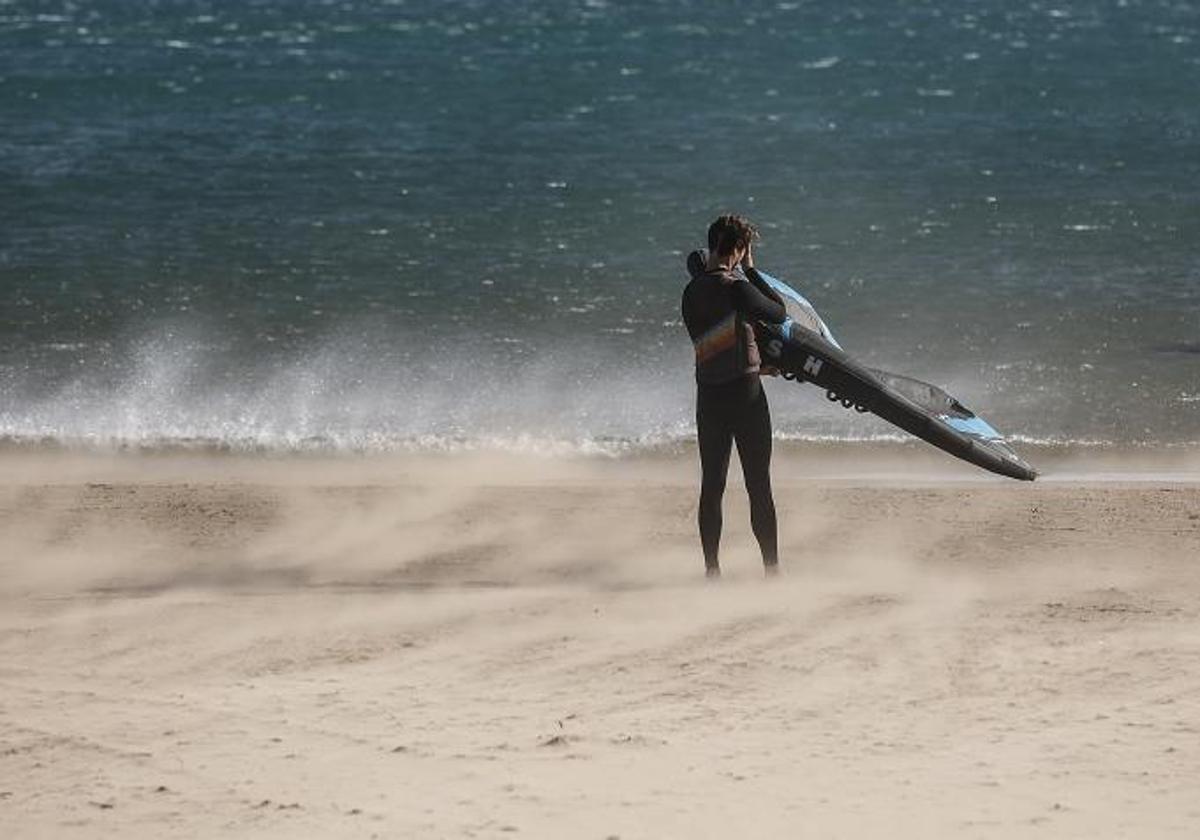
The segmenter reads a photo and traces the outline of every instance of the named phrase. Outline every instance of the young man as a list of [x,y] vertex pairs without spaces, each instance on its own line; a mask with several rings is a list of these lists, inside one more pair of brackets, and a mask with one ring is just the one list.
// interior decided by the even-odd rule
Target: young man
[[783,302],[755,270],[751,246],[758,232],[746,219],[735,215],[722,215],[708,229],[709,256],[705,270],[694,275],[683,292],[682,315],[695,349],[695,372],[697,384],[697,426],[702,475],[698,520],[707,576],[720,576],[718,555],[722,524],[722,502],[732,445],[736,441],[750,503],[752,529],[759,544],[766,573],[773,574],[778,569],[777,526],[770,481],[771,424],[766,395],[760,384],[760,358],[753,330],[754,321],[781,323],[787,318]]

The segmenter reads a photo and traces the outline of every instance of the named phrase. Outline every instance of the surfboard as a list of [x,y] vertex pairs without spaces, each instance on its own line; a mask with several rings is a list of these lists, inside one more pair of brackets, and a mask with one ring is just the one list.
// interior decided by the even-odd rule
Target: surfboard
[[[759,269],[759,274],[783,298],[788,317],[784,324],[754,324],[763,362],[779,369],[785,379],[814,385],[825,390],[828,399],[860,413],[869,412],[956,457],[1000,475],[1032,482],[1037,476],[1036,470],[1020,458],[997,430],[941,388],[915,378],[863,366],[844,351],[813,305],[791,286]],[[703,252],[689,254],[688,269],[693,276],[706,270]]]

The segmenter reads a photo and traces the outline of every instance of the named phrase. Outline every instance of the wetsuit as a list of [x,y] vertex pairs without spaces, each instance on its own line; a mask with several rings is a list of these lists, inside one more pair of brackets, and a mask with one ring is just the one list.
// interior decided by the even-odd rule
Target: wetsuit
[[[712,574],[719,569],[718,555],[722,524],[722,502],[732,445],[736,442],[749,497],[752,527],[766,566],[773,568],[778,562],[776,517],[770,482],[771,424],[768,403],[759,379],[760,359],[752,325],[756,321],[779,323],[787,318],[783,302],[754,269],[727,271],[698,269],[683,292],[682,315],[695,349],[697,390],[696,416],[702,475],[698,520],[706,568]],[[694,254],[688,265],[697,266]]]

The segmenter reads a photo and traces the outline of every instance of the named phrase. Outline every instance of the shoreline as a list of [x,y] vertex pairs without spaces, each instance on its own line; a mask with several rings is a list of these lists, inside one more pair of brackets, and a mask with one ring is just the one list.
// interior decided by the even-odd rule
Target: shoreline
[[[459,461],[474,462],[593,465],[605,468],[696,459],[694,435],[667,443],[624,447],[618,450],[605,450],[555,440],[526,448],[481,443],[454,448],[435,446],[352,449],[326,447],[250,448],[183,442],[159,445],[148,445],[0,439],[0,464],[44,462],[107,465],[132,464],[240,464],[257,467],[283,463],[345,465],[395,465]],[[866,478],[876,472],[930,476],[950,481],[967,480],[974,474],[996,478],[915,438],[850,440],[775,438],[773,463],[784,469],[807,462],[816,466],[821,475]],[[1095,475],[1115,474],[1176,476],[1185,481],[1200,479],[1200,442],[1163,444],[1137,443],[1032,443],[1016,441],[1012,446],[1040,470],[1039,481],[1061,474]]]

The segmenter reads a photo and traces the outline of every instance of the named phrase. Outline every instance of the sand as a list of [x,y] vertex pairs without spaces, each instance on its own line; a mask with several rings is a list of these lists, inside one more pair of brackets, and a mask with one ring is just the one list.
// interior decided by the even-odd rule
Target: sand
[[1200,837],[1200,471],[1167,453],[1150,470],[1060,459],[1036,485],[1006,481],[906,451],[853,463],[837,452],[784,451],[775,466],[786,575],[765,581],[748,533],[743,492],[735,482],[726,503],[725,578],[704,582],[694,534],[695,463],[690,453],[617,461],[455,455],[354,458],[105,455],[17,450],[0,456],[0,837],[179,837],[1182,837]]

